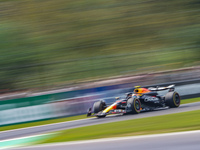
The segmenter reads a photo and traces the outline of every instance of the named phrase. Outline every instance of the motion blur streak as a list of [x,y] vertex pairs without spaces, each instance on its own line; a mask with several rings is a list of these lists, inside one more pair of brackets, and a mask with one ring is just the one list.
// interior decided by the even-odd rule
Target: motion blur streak
[[0,140],[4,140],[14,138],[28,136],[32,135],[43,134],[51,132],[56,131],[81,127],[95,125],[121,121],[130,120],[134,119],[151,117],[156,116],[171,114],[185,112],[189,111],[198,110],[200,109],[200,102],[196,102],[198,103],[185,104],[181,105],[178,109],[166,109],[155,111],[144,113],[142,113],[135,115],[120,116],[122,115],[107,116],[106,118],[97,119],[95,118],[83,119],[74,121],[70,121],[58,123],[54,123],[45,125],[31,127],[18,129],[14,130],[11,130],[0,132]]
[[76,150],[90,150],[97,149],[95,150],[109,149],[113,150],[120,149],[132,149],[133,147],[136,149],[144,150],[148,149],[150,150],[159,149],[172,150],[170,149],[186,150],[188,149],[199,150],[200,143],[199,142],[200,134],[200,130],[196,130],[198,131],[181,132],[173,133],[161,134],[142,136],[125,137],[119,138],[106,139],[94,140],[87,141],[73,142],[53,144],[49,144],[36,146],[21,148],[23,150],[36,150],[34,149],[41,150],[47,150],[45,149],[51,150],[55,149],[55,148],[59,150],[71,149]]
[[[0,127],[5,126],[9,128],[12,124],[49,119],[81,114],[85,113],[89,105],[91,105],[97,100],[107,98],[106,100],[110,102],[110,98],[126,92],[132,92],[134,86],[140,85],[142,86],[173,82],[184,82],[191,79],[200,80],[200,4],[199,0],[105,0],[14,0],[0,0],[0,115]],[[183,88],[176,88],[186,95],[198,95],[200,91],[195,87],[199,86],[199,81],[195,86],[194,82],[183,84]],[[183,144],[187,144],[186,139],[177,138],[173,139],[178,144],[182,142],[182,148],[188,148]],[[119,145],[111,143],[108,148],[115,149],[119,146],[120,149],[129,144]],[[138,146],[136,141],[139,150],[143,146],[151,147],[151,145],[140,143],[143,145]],[[192,142],[191,139],[200,139],[196,137],[192,137],[188,142]],[[156,144],[152,147],[155,149],[160,146]],[[7,134],[1,139],[11,136]],[[164,145],[168,148],[166,139]],[[24,134],[21,132],[14,137]],[[92,145],[93,149],[97,147]]]
[[167,0],[132,0],[89,0],[85,1],[79,0],[56,0],[42,0],[38,1],[34,0],[30,1],[19,0],[15,1],[1,0],[0,5],[1,14],[0,17],[0,50],[1,54],[0,63],[0,88],[2,91],[43,87],[40,89],[57,86],[60,86],[110,77],[115,76],[140,73],[144,73],[199,65],[200,51],[200,41],[199,37],[200,33],[200,5],[199,0],[175,0],[171,1]]

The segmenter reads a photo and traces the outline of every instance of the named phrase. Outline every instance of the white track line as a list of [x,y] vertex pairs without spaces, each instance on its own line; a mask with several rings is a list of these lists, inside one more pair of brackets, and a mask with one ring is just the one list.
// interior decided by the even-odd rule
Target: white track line
[[3,140],[0,141],[0,143],[14,140],[19,140],[28,138],[37,137],[48,135],[52,135],[56,133],[49,133],[47,134],[39,134],[35,135],[27,136],[16,138],[9,139]]
[[136,139],[148,138],[159,137],[169,136],[178,135],[191,134],[196,133],[200,134],[200,130],[194,130],[192,131],[177,132],[169,133],[158,134],[146,135],[132,136],[124,137],[120,137],[106,138],[91,140],[77,141],[67,142],[53,143],[47,144],[43,144],[32,146],[30,146],[18,148],[17,149],[34,148],[50,147],[55,146],[64,146],[78,144],[95,143],[103,142],[107,142],[123,140]]

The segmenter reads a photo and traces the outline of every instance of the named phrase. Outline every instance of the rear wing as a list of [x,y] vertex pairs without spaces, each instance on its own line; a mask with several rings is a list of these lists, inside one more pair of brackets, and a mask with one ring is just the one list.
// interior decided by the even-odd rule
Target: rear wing
[[153,88],[155,87],[149,87],[148,89],[152,91],[157,91],[168,90],[168,88],[170,92],[173,91],[174,91],[175,87],[175,85],[170,85],[166,87],[159,87]]

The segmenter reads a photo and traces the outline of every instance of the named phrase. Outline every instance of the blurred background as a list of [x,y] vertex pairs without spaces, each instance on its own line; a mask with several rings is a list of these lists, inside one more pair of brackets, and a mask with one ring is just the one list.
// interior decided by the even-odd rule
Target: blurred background
[[131,75],[182,68],[200,65],[200,0],[194,0],[119,0],[75,0],[19,0],[15,1],[11,0],[0,0],[0,88],[1,92],[13,90],[55,87],[102,79],[115,76]]
[[[63,129],[67,127],[77,127],[79,123],[69,126],[66,124],[42,128],[13,131],[13,136],[11,130],[19,128],[49,124],[67,121],[70,116],[80,119],[86,118],[87,111],[97,100],[104,100],[108,105],[114,103],[116,97],[125,98],[125,93],[134,91],[134,86],[150,87],[165,86],[175,84],[176,91],[179,93],[182,100],[187,99],[194,102],[192,98],[196,98],[199,102],[200,92],[200,0],[0,0],[0,131],[0,149],[6,145],[1,140],[5,140],[7,144],[12,144],[11,140],[7,142],[5,138],[18,138],[23,136],[40,134]],[[174,117],[168,121],[167,119],[160,120],[155,118],[151,123],[140,125],[144,130],[138,130],[133,126],[122,125],[127,133],[120,132],[122,136],[131,135],[128,130],[136,131],[140,134],[144,134],[149,129],[156,129],[158,133],[164,132],[159,128],[167,126],[165,132],[195,129],[199,129],[198,111]],[[91,131],[107,133],[107,131],[102,125],[98,130],[95,125],[95,129],[90,128],[88,132],[84,131],[87,136],[82,133],[84,129],[76,133],[83,138],[89,138],[87,134]],[[57,136],[62,139],[73,134],[71,141],[76,134],[67,131],[62,133]],[[108,133],[113,136],[119,136],[116,132],[121,125],[115,124],[118,126],[110,127],[113,131]],[[191,110],[195,105],[183,106],[183,109]],[[165,95],[165,93],[158,92],[158,94]],[[80,126],[87,124],[80,122]],[[189,146],[188,142],[182,146]],[[1,131],[10,130],[10,133],[6,132]],[[160,127],[156,122],[161,122]],[[96,124],[89,121],[88,124]],[[147,134],[153,134],[152,130]],[[26,146],[28,142],[23,140]],[[173,127],[177,122],[178,126]],[[179,121],[182,117],[182,123]],[[168,141],[167,145],[171,146]]]

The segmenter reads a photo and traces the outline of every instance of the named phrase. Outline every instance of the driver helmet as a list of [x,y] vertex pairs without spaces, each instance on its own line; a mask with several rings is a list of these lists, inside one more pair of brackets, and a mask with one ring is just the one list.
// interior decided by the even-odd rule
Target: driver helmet
[[138,88],[142,87],[140,86],[135,86],[135,88],[133,92],[135,93],[133,94],[138,94],[139,90]]

